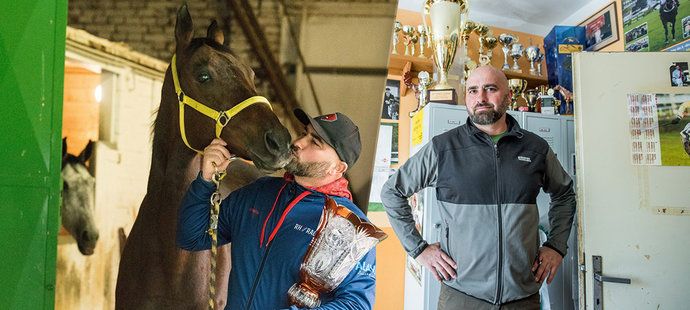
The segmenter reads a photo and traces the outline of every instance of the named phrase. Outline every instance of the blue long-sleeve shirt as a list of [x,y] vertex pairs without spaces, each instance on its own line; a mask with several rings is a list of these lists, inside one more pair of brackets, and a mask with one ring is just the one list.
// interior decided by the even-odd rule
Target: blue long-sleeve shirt
[[[293,181],[288,181],[281,178],[265,177],[232,193],[221,202],[218,229],[218,246],[231,242],[231,270],[228,289],[228,301],[226,309],[245,309],[250,296],[250,292],[265,255],[267,255],[254,294],[251,309],[298,309],[288,304],[287,292],[290,287],[299,281],[299,269],[320,220],[325,200],[325,195],[306,188]],[[180,210],[177,231],[177,243],[180,248],[192,251],[208,250],[211,246],[211,239],[207,232],[209,225],[209,200],[215,186],[199,176],[192,183],[183,200]],[[375,281],[375,249],[371,249],[333,292],[321,295],[321,309],[372,309],[374,301]],[[331,196],[338,204],[346,207],[361,218],[366,219],[365,215],[347,198]],[[286,207],[303,193],[303,197],[286,213]],[[274,235],[269,245],[270,235]]]

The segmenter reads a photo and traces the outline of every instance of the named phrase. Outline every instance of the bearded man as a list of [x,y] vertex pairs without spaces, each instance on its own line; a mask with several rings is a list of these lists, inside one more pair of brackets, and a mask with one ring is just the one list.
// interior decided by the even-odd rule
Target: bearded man
[[[534,134],[520,128],[516,120],[506,112],[510,102],[510,92],[507,79],[501,71],[490,66],[483,66],[474,70],[467,81],[466,102],[469,118],[465,124],[435,137],[400,168],[383,186],[381,198],[394,231],[408,254],[431,272],[442,284],[437,309],[540,309],[539,289],[543,281],[551,282],[565,255],[576,204],[572,181],[545,140]],[[411,209],[406,199],[425,187],[435,187],[438,203],[432,207],[439,209],[442,222],[440,243],[428,244],[415,228]],[[539,216],[536,201],[540,188],[551,195],[549,217],[551,228],[546,242],[540,245],[538,231]]]
[[[297,309],[288,302],[288,289],[299,280],[300,266],[319,223],[327,195],[366,221],[365,215],[352,201],[344,173],[355,164],[362,149],[358,127],[343,113],[335,113],[312,118],[298,108],[294,115],[305,125],[303,133],[292,143],[293,160],[285,167],[286,173],[283,178],[265,177],[233,192],[221,202],[218,223],[218,246],[231,242],[231,271],[229,280],[227,309]],[[196,180],[191,184],[182,204],[177,230],[177,244],[181,249],[193,251],[207,250],[212,246],[209,234],[209,201],[215,187],[211,181],[216,169],[225,170],[232,156],[225,147],[226,142],[217,139],[204,149],[201,170]],[[324,296],[320,296],[322,309],[369,309],[373,307],[375,288],[375,249],[371,249],[349,273],[338,287]]]

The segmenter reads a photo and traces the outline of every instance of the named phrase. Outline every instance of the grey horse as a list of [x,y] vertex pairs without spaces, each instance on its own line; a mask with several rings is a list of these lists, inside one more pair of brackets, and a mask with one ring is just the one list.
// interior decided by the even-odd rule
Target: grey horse
[[95,202],[95,179],[88,170],[86,163],[92,155],[93,141],[89,141],[83,151],[77,156],[67,153],[67,145],[66,138],[63,138],[62,165],[62,170],[61,174],[62,182],[62,187],[61,220],[63,226],[76,240],[79,251],[84,255],[92,255],[99,237],[99,234],[94,221],[93,211]]

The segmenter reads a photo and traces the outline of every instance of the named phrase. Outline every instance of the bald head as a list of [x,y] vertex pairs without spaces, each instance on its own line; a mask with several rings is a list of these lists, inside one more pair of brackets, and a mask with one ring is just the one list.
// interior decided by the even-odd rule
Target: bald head
[[495,84],[500,88],[504,90],[508,90],[508,82],[507,78],[504,73],[500,70],[492,66],[488,65],[484,65],[476,68],[471,73],[466,83],[468,91],[471,86],[477,86],[484,83],[481,82],[491,81]]

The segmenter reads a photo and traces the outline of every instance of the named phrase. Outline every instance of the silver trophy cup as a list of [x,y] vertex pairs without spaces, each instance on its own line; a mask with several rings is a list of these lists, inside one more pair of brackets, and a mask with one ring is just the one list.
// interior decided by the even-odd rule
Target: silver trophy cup
[[513,65],[512,70],[518,72],[522,72],[522,71],[518,63],[518,60],[523,56],[524,50],[522,44],[518,43],[513,43],[512,48],[510,54],[511,58],[513,58]]
[[508,62],[508,57],[510,52],[512,48],[513,43],[517,43],[517,38],[511,34],[503,33],[499,35],[499,42],[502,46],[502,50],[504,55],[504,63],[502,69],[502,70],[506,71],[510,69],[510,66]]

